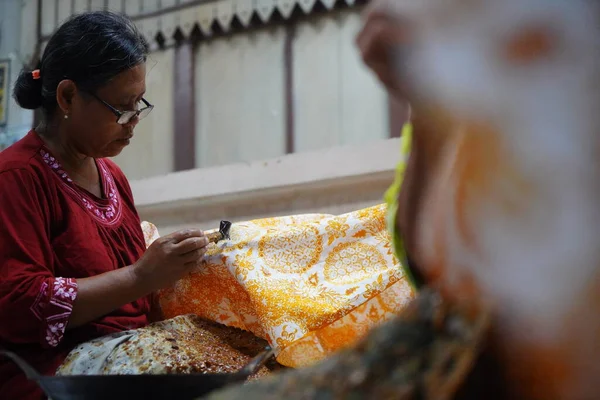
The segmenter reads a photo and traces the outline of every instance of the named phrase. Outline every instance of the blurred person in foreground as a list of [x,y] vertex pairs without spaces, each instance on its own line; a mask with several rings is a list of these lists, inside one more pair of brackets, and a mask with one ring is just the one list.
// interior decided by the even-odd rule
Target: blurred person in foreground
[[491,311],[492,326],[487,354],[493,353],[510,398],[549,399],[588,399],[597,397],[600,372],[596,359],[600,356],[598,304],[600,251],[597,241],[600,231],[600,168],[597,161],[600,53],[599,4],[583,0],[566,2],[433,0],[420,2],[400,1],[377,1],[371,5],[364,30],[357,39],[364,59],[391,92],[410,101],[413,112],[408,165],[402,167],[404,183],[388,192],[394,241],[403,245],[400,256],[410,255],[412,271],[422,285],[437,287],[447,301],[470,303],[474,309]]
[[[144,97],[148,46],[131,22],[124,17],[105,12],[78,15],[64,23],[49,41],[37,69],[22,71],[15,85],[14,96],[18,104],[25,109],[43,109],[43,122],[23,138],[0,154],[0,346],[15,352],[43,374],[52,374],[75,345],[100,336],[145,326],[150,322],[153,306],[152,293],[171,284],[200,262],[208,242],[203,232],[196,230],[179,231],[155,241],[148,249],[127,179],[115,163],[107,158],[117,156],[130,142],[138,122],[152,110],[152,106]],[[40,399],[41,393],[12,362],[2,359],[0,363],[0,397],[8,399]]]

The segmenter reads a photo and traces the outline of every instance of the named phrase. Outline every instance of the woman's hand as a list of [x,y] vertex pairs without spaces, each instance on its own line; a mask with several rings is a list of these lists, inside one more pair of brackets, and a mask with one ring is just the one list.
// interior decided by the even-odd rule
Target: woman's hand
[[148,291],[153,291],[170,286],[199,264],[206,251],[208,240],[202,231],[195,229],[182,230],[160,238],[154,241],[148,248],[142,257],[133,266],[132,271],[136,282]]
[[406,36],[406,31],[402,26],[400,22],[389,10],[389,6],[386,5],[386,0],[380,1],[375,0],[369,7],[365,14],[365,24],[355,40],[364,62],[368,67],[372,69],[379,79],[392,94],[398,97],[403,97],[403,92],[394,65],[394,50],[405,44]]
[[71,329],[88,323],[126,304],[144,297],[157,290],[171,285],[179,279],[186,273],[198,265],[206,251],[208,240],[202,231],[193,229],[179,231],[155,240],[140,259],[135,264],[90,277],[77,279],[78,291],[67,329]]

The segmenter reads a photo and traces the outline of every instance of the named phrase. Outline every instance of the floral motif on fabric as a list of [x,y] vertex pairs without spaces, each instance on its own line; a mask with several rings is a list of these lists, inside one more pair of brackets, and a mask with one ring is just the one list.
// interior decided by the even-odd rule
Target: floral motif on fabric
[[119,193],[113,178],[104,161],[100,159],[97,160],[100,175],[107,198],[103,201],[99,201],[83,190],[77,187],[73,181],[64,170],[56,158],[47,151],[41,148],[40,153],[45,163],[54,171],[64,184],[69,194],[77,200],[89,213],[97,221],[105,225],[114,225],[120,220],[121,212],[121,203]]
[[385,224],[386,206],[383,204],[339,216],[318,214],[288,216],[235,223],[230,230],[231,239],[210,245],[202,265],[169,288],[159,291],[160,304],[166,318],[189,314],[194,314],[226,325],[248,330],[270,342],[277,352],[278,362],[291,367],[303,367],[314,363],[360,339],[374,326],[391,319],[404,309],[414,294],[400,264],[391,250],[390,237]]
[[57,277],[50,281],[47,281],[42,284],[40,291],[31,309],[35,316],[44,324],[43,329],[43,339],[46,344],[51,347],[56,347],[62,339],[70,316],[73,308],[73,303],[77,295],[77,284],[75,279]]

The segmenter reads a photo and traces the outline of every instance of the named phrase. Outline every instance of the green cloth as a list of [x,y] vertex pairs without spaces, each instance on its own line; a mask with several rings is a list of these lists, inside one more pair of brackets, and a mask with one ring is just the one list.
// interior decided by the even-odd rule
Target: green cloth
[[392,245],[394,252],[400,263],[407,278],[413,289],[417,289],[417,283],[408,265],[405,249],[401,236],[398,231],[396,225],[396,217],[398,210],[398,199],[411,147],[412,137],[412,124],[406,123],[403,127],[400,140],[401,146],[401,159],[396,168],[395,180],[385,193],[384,200],[387,205],[387,224],[392,240]]

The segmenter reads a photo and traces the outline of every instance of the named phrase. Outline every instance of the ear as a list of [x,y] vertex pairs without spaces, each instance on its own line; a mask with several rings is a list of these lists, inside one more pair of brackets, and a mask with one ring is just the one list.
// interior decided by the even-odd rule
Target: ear
[[56,99],[59,107],[64,114],[68,114],[72,104],[74,98],[77,93],[77,88],[75,84],[72,80],[63,80],[57,85],[56,95]]

